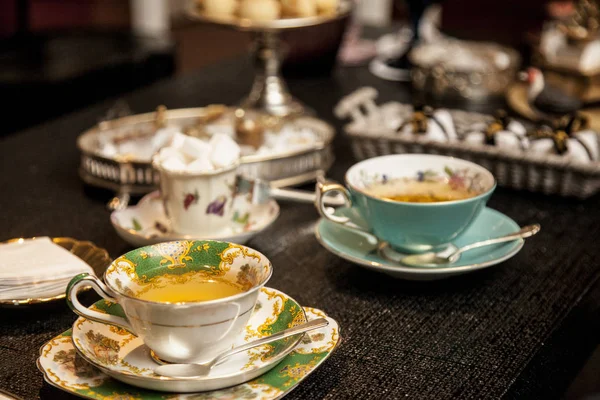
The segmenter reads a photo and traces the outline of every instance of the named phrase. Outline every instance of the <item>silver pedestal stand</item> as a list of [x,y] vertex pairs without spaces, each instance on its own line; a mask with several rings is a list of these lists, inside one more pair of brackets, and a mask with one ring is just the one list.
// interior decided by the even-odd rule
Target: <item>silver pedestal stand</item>
[[291,95],[284,80],[280,74],[280,70],[283,54],[280,33],[285,30],[313,26],[327,23],[347,17],[352,9],[352,3],[348,0],[342,0],[336,13],[303,18],[285,18],[269,21],[255,21],[234,16],[219,16],[207,15],[193,1],[188,5],[187,14],[193,20],[227,27],[241,31],[246,31],[252,33],[255,64],[255,78],[249,95],[241,102],[241,106],[248,109],[258,109],[273,115],[284,117],[306,114],[309,109]]

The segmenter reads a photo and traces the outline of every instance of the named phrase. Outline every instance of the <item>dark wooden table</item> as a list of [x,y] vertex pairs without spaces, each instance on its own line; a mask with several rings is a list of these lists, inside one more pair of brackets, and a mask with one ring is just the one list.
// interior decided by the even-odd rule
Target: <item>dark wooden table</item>
[[[290,394],[289,399],[402,398],[537,398],[549,399],[562,397],[598,344],[600,336],[600,243],[600,197],[581,201],[498,188],[489,204],[522,224],[541,222],[543,232],[528,241],[519,255],[494,268],[441,282],[419,283],[400,281],[359,267],[333,256],[318,244],[312,233],[317,214],[311,205],[283,203],[280,219],[270,228],[247,244],[268,255],[274,265],[274,276],[268,284],[286,292],[305,305],[320,307],[339,321],[343,342],[334,355],[319,369]],[[74,143],[78,134],[98,121],[115,100],[109,101],[0,140],[0,187],[4,190],[0,200],[0,239],[49,235],[91,240],[115,257],[131,249],[112,229],[104,203],[111,194],[84,186],[77,175],[79,155]],[[62,302],[41,307],[0,310],[0,387],[28,399],[66,399],[70,396],[44,383],[34,364],[41,344],[71,326],[76,317]],[[170,79],[123,97],[135,112],[148,112],[161,103],[170,108],[200,106],[212,103],[234,103],[248,91],[252,75],[248,63],[236,60],[181,77]],[[290,81],[291,91],[339,129],[342,125],[332,117],[332,107],[344,95],[365,84],[380,89],[381,100],[411,100],[406,87],[374,78],[365,68],[337,69],[332,76]],[[347,138],[339,130],[335,142],[336,163],[328,175],[339,180],[354,161]]]

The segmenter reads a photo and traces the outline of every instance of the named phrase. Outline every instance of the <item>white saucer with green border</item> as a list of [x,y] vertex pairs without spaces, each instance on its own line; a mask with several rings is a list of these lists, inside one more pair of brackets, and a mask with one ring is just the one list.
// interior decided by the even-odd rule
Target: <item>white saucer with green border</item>
[[[191,379],[170,378],[155,374],[154,370],[159,364],[143,341],[126,330],[109,324],[93,321],[80,317],[74,324],[72,330],[73,344],[82,358],[108,375],[123,382],[146,389],[174,392],[194,392],[220,389],[245,382],[263,374],[272,368],[297,346],[304,335],[297,335],[255,348],[228,358],[222,363],[215,366],[206,377]],[[302,307],[294,300],[282,292],[269,288],[262,288],[254,311],[243,332],[237,337],[234,347],[306,322],[306,316]],[[102,300],[91,306],[94,310],[123,317],[123,312],[119,305]]]
[[[298,345],[278,363],[272,365],[269,371],[247,382],[222,389],[193,394],[167,393],[137,388],[113,379],[101,370],[86,361],[74,348],[71,329],[54,338],[42,346],[37,363],[38,369],[43,373],[45,381],[55,387],[80,397],[97,400],[114,399],[167,400],[203,400],[236,399],[273,400],[282,398],[319,367],[332,353],[341,341],[337,322],[320,310],[304,306],[304,311],[308,320],[324,317],[329,321],[329,326],[306,333]],[[113,354],[108,343],[101,344],[95,350],[108,355]],[[120,347],[129,336],[112,332]],[[271,289],[267,289],[271,293],[281,293]]]

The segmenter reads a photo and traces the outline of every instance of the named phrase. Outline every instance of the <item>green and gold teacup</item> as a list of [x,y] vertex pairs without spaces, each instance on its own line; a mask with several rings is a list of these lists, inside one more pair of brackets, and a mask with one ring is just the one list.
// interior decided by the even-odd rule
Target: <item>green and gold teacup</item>
[[346,217],[333,214],[324,205],[323,198],[327,192],[341,192],[346,198],[347,202],[364,220],[370,229],[365,232],[375,236],[377,240],[389,243],[397,251],[413,253],[442,250],[469,227],[483,209],[496,186],[495,178],[488,170],[472,162],[451,157],[421,154],[402,154],[377,157],[365,160],[354,165],[345,173],[346,186],[333,182],[321,182],[317,184],[316,208],[325,219],[356,230],[363,230]]
[[[174,241],[143,247],[129,252],[113,261],[104,274],[104,283],[93,275],[81,274],[73,278],[67,288],[67,303],[76,314],[92,320],[122,327],[137,335],[160,358],[169,362],[182,363],[207,360],[230,348],[249,320],[257,300],[260,288],[264,286],[272,274],[272,265],[266,257],[253,249],[232,243],[215,241]],[[82,306],[77,297],[78,291],[89,285],[108,301],[118,303],[124,311],[124,318]]]

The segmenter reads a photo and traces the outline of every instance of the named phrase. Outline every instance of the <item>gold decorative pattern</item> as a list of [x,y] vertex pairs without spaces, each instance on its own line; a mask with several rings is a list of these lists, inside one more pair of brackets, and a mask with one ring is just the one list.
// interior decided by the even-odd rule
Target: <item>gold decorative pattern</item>
[[108,395],[101,395],[103,394],[97,392],[90,389],[89,392],[91,394],[96,398],[102,400],[143,400],[143,396],[136,396],[129,394],[125,394],[114,392],[112,394]]
[[337,328],[332,328],[331,333],[331,338],[325,345],[318,347],[313,348],[308,352],[301,348],[297,348],[293,350],[301,354],[314,354],[326,352],[331,352],[335,347],[339,340],[339,334]]
[[54,338],[48,342],[46,348],[44,348],[43,353],[43,357],[47,357],[50,352],[54,346],[58,346],[59,344],[68,342],[72,341],[70,337],[65,337],[63,338]]
[[326,318],[327,316],[323,311],[310,307],[303,307],[305,311],[313,314],[319,316],[317,317]]
[[263,287],[261,291],[266,294],[268,299],[271,300],[277,297],[277,299],[273,304],[273,309],[271,317],[267,318],[263,324],[261,324],[254,332],[250,326],[246,326],[246,335],[245,339],[248,340],[253,337],[263,337],[268,335],[268,332],[266,332],[269,328],[277,319],[279,315],[283,310],[283,307],[286,299],[284,295],[280,293],[273,291]]
[[316,364],[316,360],[312,360],[307,364],[303,364],[297,363],[292,366],[286,365],[279,371],[282,376],[286,376],[291,378],[293,378],[284,384],[286,387],[296,383],[296,381],[303,378],[305,376],[314,368]]
[[247,352],[250,358],[248,362],[244,365],[243,369],[249,369],[254,366],[254,364],[257,360],[266,361],[272,357],[272,353],[274,349],[273,345],[269,344],[264,344],[264,345],[248,350]]
[[123,347],[130,342],[136,338],[136,336],[132,334],[127,330],[123,328],[112,325],[109,325],[109,330],[114,333],[121,336],[126,336],[120,344],[121,347]]
[[160,262],[161,265],[169,263],[168,267],[169,269],[182,268],[186,268],[186,261],[191,261],[192,257],[188,255],[192,248],[194,241],[181,241],[179,242],[172,242],[160,243],[152,246],[163,258]]
[[247,383],[252,389],[257,390],[261,390],[263,393],[275,396],[278,396],[284,393],[280,390],[279,389],[267,384],[261,383],[254,383],[251,382]]
[[[306,323],[305,313],[303,312],[297,312],[292,321],[288,324],[288,328],[290,328]],[[295,311],[296,306],[292,306],[290,309],[291,314],[292,312],[293,314],[296,310]]]
[[80,329],[82,325],[86,322],[86,319],[80,317],[76,322],[75,325],[75,327]]
[[194,250],[199,252],[203,251],[207,251],[210,249],[210,245],[207,243],[202,244],[204,245],[198,245],[198,247]]
[[[171,274],[167,273],[151,277],[140,275],[136,272],[137,265],[124,255],[115,260],[108,269],[107,275],[114,273],[123,273],[139,287],[135,291],[125,287],[118,279],[114,278],[115,285],[119,291],[133,297],[138,297],[153,288],[162,288],[169,284],[180,284],[188,282],[192,277],[205,278],[211,278],[223,276],[229,271],[238,257],[242,256],[255,259],[260,262],[262,259],[260,255],[243,246],[229,243],[227,248],[218,255],[220,259],[219,265],[205,266],[210,269],[190,271],[179,274]],[[204,243],[194,246],[195,241],[181,241],[177,242],[160,243],[149,247],[149,250],[141,251],[140,255],[144,258],[151,257],[162,257],[160,264],[165,266],[169,269],[186,268],[186,262],[194,259],[189,253],[207,251],[212,248],[210,243]],[[269,265],[265,265],[263,274],[269,270]]]
[[[73,368],[78,362],[72,358],[79,355],[73,348],[68,336],[59,336],[44,345],[40,352],[41,356],[37,364],[47,382],[59,388],[79,396],[103,400],[141,400],[148,397],[148,392],[130,387],[113,386],[109,377],[94,368],[90,368],[89,375],[73,372]],[[173,399],[186,397],[202,399],[266,398],[271,399],[279,398],[295,386],[323,362],[327,359],[328,353],[323,353],[310,357],[303,357],[299,359],[295,357],[296,351],[292,351],[284,361],[269,372],[269,377],[262,378],[226,389],[193,395],[181,395],[156,393],[156,397]],[[147,365],[139,364],[132,359],[127,361],[120,359],[118,364],[112,369],[125,375],[141,377],[145,379],[160,379],[148,371]],[[309,355],[313,353],[309,349],[315,345],[326,344],[330,345],[339,338],[337,329],[331,329],[320,330],[318,334],[314,334],[317,343],[304,347]],[[51,346],[52,341],[56,344],[65,341],[61,346]],[[313,318],[319,312],[313,312],[309,315]],[[119,334],[113,331],[109,336]],[[87,357],[80,357],[82,363]],[[48,353],[48,357],[44,358],[43,353]],[[286,312],[290,308],[286,304]],[[265,316],[262,311],[261,319]],[[266,297],[263,292],[262,299]],[[335,348],[338,343],[333,343]],[[337,326],[333,320],[333,326]],[[75,336],[73,341],[77,343]]]
[[80,390],[89,390],[90,388],[88,384],[75,384],[71,385],[67,384],[64,380],[60,379],[58,375],[50,368],[47,368],[46,371],[51,378],[53,379],[56,384],[64,388],[66,388],[73,391]]
[[89,308],[89,309],[103,314],[107,314],[108,313],[104,310],[99,308],[94,304],[92,304]]
[[277,298],[281,299],[282,303],[285,302],[286,298],[283,294],[274,290],[271,290],[267,288],[263,287],[261,290],[262,292],[266,294],[268,299],[270,300],[277,297]]
[[124,359],[120,359],[120,365],[128,369],[131,374],[138,375],[154,372],[150,369],[146,368],[140,368],[136,366],[132,365]]
[[107,364],[115,365],[119,359],[118,354],[120,350],[120,346],[119,342],[94,331],[90,330],[85,334],[92,351],[97,359]]
[[107,270],[106,274],[107,276],[118,270],[124,272],[128,277],[134,281],[138,280],[137,279],[136,270],[136,266],[131,260],[127,259],[125,255],[123,255],[118,258],[111,264]]
[[229,266],[233,264],[234,260],[240,255],[240,251],[236,251],[229,253],[225,254],[232,247],[229,247],[222,252],[220,256],[221,258],[221,263]]
[[[259,263],[261,261],[261,257],[256,253],[250,251],[247,247],[239,245],[234,244],[230,244],[225,250],[223,250],[220,256],[221,258],[221,264],[225,264],[231,266],[236,258],[242,255],[245,257],[256,259]],[[233,248],[234,251],[230,252]],[[225,269],[229,271],[229,268]]]

